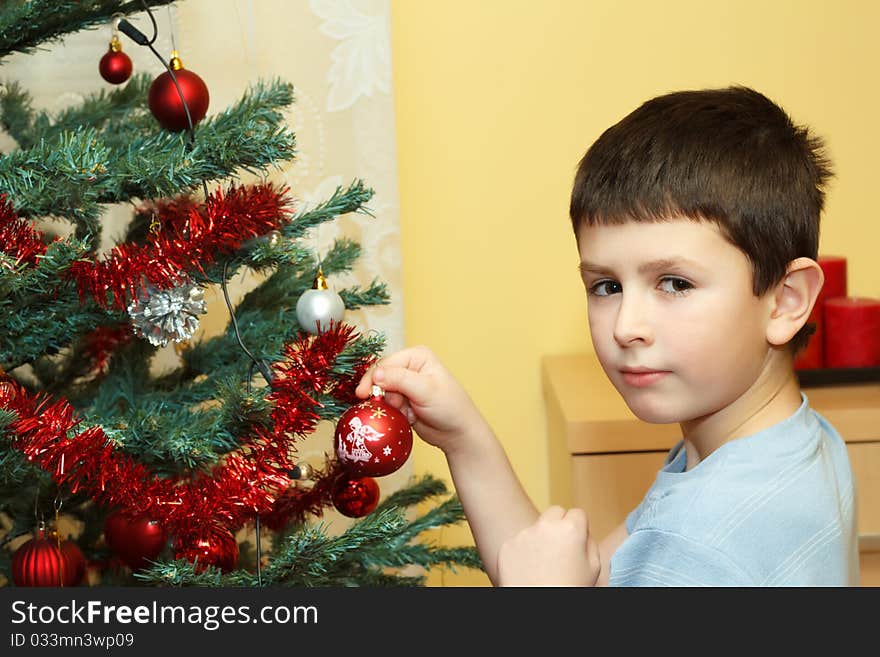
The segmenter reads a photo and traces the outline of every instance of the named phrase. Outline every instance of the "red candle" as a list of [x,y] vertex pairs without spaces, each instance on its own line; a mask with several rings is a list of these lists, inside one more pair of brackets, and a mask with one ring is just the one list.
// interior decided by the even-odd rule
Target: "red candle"
[[861,297],[839,297],[827,299],[824,304],[824,359],[825,367],[832,368],[861,367],[873,367],[880,366],[880,299]]
[[794,368],[798,370],[823,368],[827,366],[825,359],[824,303],[827,298],[843,297],[847,296],[847,262],[845,257],[829,255],[819,255],[817,261],[824,274],[824,282],[807,322],[816,324],[816,330],[806,348],[799,352],[794,361]]
[[823,286],[818,295],[817,304],[820,308],[825,299],[839,297],[843,297],[847,296],[847,262],[845,257],[825,255],[821,255],[817,258],[817,262],[823,271],[825,279]]

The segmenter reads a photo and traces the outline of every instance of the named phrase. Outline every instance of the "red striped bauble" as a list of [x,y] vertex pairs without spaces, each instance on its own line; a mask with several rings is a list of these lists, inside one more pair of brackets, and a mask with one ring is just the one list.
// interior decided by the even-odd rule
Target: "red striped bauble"
[[54,532],[44,529],[37,529],[32,538],[21,545],[12,556],[11,565],[13,580],[16,586],[33,587],[74,586],[81,582],[85,573],[86,563],[84,556],[75,542],[71,540],[62,540],[59,548],[58,539]]

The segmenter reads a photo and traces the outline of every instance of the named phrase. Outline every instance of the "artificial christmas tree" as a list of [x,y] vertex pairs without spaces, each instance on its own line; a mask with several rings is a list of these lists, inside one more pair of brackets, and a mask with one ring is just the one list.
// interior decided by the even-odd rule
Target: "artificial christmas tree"
[[[298,462],[296,443],[355,404],[354,385],[384,347],[382,335],[363,335],[343,318],[308,316],[314,327],[298,323],[297,302],[320,279],[349,271],[361,251],[355,242],[339,238],[319,260],[304,242],[308,231],[348,213],[367,213],[373,191],[358,179],[313,207],[298,210],[294,190],[268,182],[241,183],[241,171],[266,172],[272,164],[294,158],[294,137],[281,114],[293,101],[292,85],[279,80],[255,83],[235,104],[209,116],[193,115],[185,104],[186,128],[157,115],[148,100],[152,77],[136,71],[126,82],[55,115],[33,109],[25,84],[5,79],[0,101],[2,125],[18,146],[0,157],[0,490],[0,519],[6,524],[0,567],[11,583],[13,557],[38,526],[59,543],[73,540],[88,564],[102,564],[99,583],[178,585],[419,585],[424,577],[406,566],[480,566],[473,548],[440,548],[419,541],[422,531],[464,519],[458,501],[452,496],[416,517],[415,505],[448,493],[442,483],[427,476],[387,495],[372,511],[333,536],[321,519],[324,509],[342,503],[338,484],[345,471],[331,443],[321,468]],[[44,42],[168,2],[33,2],[0,6],[0,57],[33,49]],[[229,326],[222,335],[198,339],[207,288],[220,288],[229,309]],[[100,249],[104,208],[126,201],[136,209],[123,237],[109,252]],[[347,310],[391,302],[384,283],[337,290]],[[230,302],[226,283],[245,268],[265,278],[235,306]],[[159,349],[170,343],[179,349],[179,366],[156,376],[149,365]],[[127,50],[156,41],[122,18]],[[40,523],[61,508],[77,535],[60,536],[60,522],[46,531]],[[68,236],[53,235],[40,221],[48,217],[74,227]],[[263,554],[259,538],[271,536],[271,548]],[[376,494],[357,500],[373,508]],[[177,91],[170,59],[165,71]],[[56,557],[47,539],[44,553]]]

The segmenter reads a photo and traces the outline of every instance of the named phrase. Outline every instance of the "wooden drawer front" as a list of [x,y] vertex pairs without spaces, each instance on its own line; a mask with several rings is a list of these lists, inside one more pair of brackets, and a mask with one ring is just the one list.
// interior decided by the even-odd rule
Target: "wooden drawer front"
[[583,508],[589,516],[591,531],[597,539],[601,540],[613,529],[625,520],[627,514],[636,507],[650,487],[668,452],[651,452],[623,453],[576,456],[572,457],[572,474],[574,499],[573,506]]
[[880,442],[847,443],[853,470],[857,484],[858,506],[858,530],[860,542],[860,582],[862,586],[880,587]]
[[869,540],[872,536],[880,541],[880,442],[847,443],[852,468],[857,482],[858,510],[858,531],[863,540]]

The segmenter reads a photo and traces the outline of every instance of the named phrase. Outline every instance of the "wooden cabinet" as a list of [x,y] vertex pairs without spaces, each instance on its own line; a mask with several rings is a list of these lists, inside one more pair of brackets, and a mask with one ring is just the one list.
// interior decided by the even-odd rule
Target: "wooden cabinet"
[[[650,486],[669,449],[680,437],[678,424],[649,424],[636,419],[608,380],[593,354],[564,354],[544,357],[542,365],[544,393],[547,411],[551,504],[584,508],[590,515],[591,527],[601,538],[624,520],[627,513],[636,506]],[[880,384],[863,384],[804,388],[811,405],[834,425],[846,442],[857,484],[858,521],[861,579],[862,586],[880,586]]]

